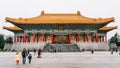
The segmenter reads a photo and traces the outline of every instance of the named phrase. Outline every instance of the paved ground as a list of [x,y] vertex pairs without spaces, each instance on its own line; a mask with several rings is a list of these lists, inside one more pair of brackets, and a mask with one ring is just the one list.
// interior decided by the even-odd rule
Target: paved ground
[[82,52],[84,53],[79,52],[59,53],[42,53],[42,58],[36,58],[37,55],[33,56],[33,59],[31,65],[30,63],[29,65],[27,61],[26,64],[22,64],[20,60],[19,66],[18,64],[17,66],[15,63],[15,52],[0,52],[0,68],[120,68],[120,55],[117,53],[113,53],[115,54],[111,55],[110,52],[96,52],[93,54],[92,54],[89,52]]

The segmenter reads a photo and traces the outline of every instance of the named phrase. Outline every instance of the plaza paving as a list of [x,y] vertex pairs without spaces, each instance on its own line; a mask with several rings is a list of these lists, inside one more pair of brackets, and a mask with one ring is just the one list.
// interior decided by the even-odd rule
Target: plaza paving
[[57,53],[42,53],[42,58],[37,58],[37,54],[34,56],[32,52],[33,57],[32,62],[30,65],[27,61],[26,64],[22,64],[21,59],[19,65],[16,65],[15,62],[15,52],[0,52],[0,68],[120,68],[120,55],[117,53],[116,52],[112,55],[111,56],[110,52],[106,51],[102,52],[103,51],[97,52],[96,52],[93,54],[92,54],[88,51],[84,52],[73,52]]

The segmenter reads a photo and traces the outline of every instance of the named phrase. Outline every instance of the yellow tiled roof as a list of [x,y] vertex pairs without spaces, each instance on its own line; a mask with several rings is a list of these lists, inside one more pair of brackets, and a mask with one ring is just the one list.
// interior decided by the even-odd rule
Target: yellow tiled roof
[[4,29],[17,31],[21,31],[22,29],[16,26],[15,27],[11,27],[3,26]]
[[20,18],[16,19],[18,18],[12,18],[8,17],[7,16],[5,20],[12,23],[19,24],[101,24],[108,23],[114,21],[114,17],[106,18],[92,18],[84,17],[83,14],[82,16],[78,10],[77,14],[45,14],[44,11],[40,13],[42,14],[36,17],[30,18]]
[[99,29],[100,30],[110,30],[117,29],[117,26],[113,26],[109,27],[111,26],[107,27],[106,26]]

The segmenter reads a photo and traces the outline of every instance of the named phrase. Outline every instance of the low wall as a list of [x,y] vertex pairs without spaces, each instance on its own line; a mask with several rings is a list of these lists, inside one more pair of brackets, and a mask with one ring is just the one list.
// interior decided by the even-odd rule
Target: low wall
[[33,42],[35,43],[32,42],[30,43],[14,43],[11,49],[11,51],[15,50],[16,51],[22,51],[24,48],[32,50],[35,48],[37,51],[40,47],[40,49],[44,49],[42,48],[47,44],[45,42],[41,42],[37,43]]
[[78,42],[76,43],[81,51],[82,49],[87,50],[92,50],[90,49],[99,50],[109,50],[110,48],[108,44],[109,43],[104,42],[92,43],[84,43]]

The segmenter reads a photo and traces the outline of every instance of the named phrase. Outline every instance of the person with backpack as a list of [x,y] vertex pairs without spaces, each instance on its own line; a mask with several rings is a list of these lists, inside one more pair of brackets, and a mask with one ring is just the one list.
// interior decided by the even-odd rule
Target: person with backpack
[[27,55],[27,52],[25,48],[24,48],[21,54],[22,56],[22,63],[25,64]]

